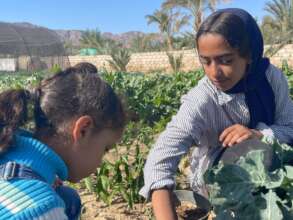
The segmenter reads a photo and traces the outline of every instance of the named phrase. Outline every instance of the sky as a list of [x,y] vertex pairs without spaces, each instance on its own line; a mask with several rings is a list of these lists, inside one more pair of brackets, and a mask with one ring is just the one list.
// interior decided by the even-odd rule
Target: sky
[[[44,26],[51,29],[80,30],[93,29],[98,29],[102,32],[111,32],[117,34],[130,31],[154,32],[158,32],[158,28],[155,24],[147,25],[146,15],[153,14],[154,10],[159,9],[163,0],[2,0],[0,10],[0,21],[7,22],[28,22],[37,25]],[[267,13],[263,10],[266,0],[230,0],[230,3],[217,5],[217,8],[234,7],[242,8],[246,10],[254,16],[260,19]]]

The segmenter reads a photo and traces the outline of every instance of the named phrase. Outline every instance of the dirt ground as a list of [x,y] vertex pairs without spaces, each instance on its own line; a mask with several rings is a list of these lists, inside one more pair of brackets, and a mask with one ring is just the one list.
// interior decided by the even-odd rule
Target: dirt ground
[[[101,201],[98,201],[96,196],[92,193],[90,193],[85,189],[79,189],[79,193],[81,197],[83,206],[82,211],[81,220],[148,220],[155,219],[153,216],[151,204],[149,203],[142,203],[134,205],[133,209],[129,209],[126,202],[120,201],[115,201],[111,206],[107,206],[106,204]],[[179,163],[179,168],[181,175],[176,178],[177,183],[181,189],[188,189],[187,176],[190,171],[187,156]],[[105,155],[104,159],[112,162],[118,159],[119,154],[128,154],[131,161],[131,155],[134,155],[133,149],[128,150],[124,147],[120,147],[118,152],[111,150]],[[192,218],[178,218],[181,219],[194,219]],[[184,209],[187,207],[182,207],[178,209]]]
[[[126,203],[120,202],[115,203],[110,206],[108,206],[96,200],[95,195],[84,192],[80,193],[83,205],[81,220],[150,220],[154,219],[152,211],[151,204],[147,203],[135,204],[132,210],[129,210]],[[212,214],[207,218],[203,216],[207,216],[202,210],[198,209],[193,204],[191,208],[189,204],[183,204],[177,207],[176,210],[178,214],[179,220],[197,220],[202,219],[212,220]]]
[[[81,197],[83,206],[81,220],[148,220],[152,219],[152,211],[150,203],[146,204],[135,204],[132,210],[127,207],[127,203],[122,201],[115,201],[111,206],[107,206],[106,204],[101,201],[98,201],[96,197],[93,193],[89,193],[86,189],[80,189],[79,193]],[[117,152],[113,149],[108,152],[104,157],[104,159],[113,163],[113,162],[119,158],[119,155],[128,154],[130,160],[134,160],[131,155],[134,155],[134,149],[126,149],[126,147],[119,147],[119,152]],[[144,149],[144,146],[141,147]]]
[[110,206],[105,205],[103,202],[99,202],[94,195],[86,192],[80,192],[81,197],[83,206],[81,220],[147,220],[152,219],[152,213],[150,204],[135,204],[132,210],[129,210],[126,203],[120,202],[118,201]]

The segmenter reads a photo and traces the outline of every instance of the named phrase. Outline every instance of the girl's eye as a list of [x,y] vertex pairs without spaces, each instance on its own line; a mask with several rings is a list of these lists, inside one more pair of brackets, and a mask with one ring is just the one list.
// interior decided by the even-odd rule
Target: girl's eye
[[206,58],[201,57],[199,58],[201,63],[204,64],[209,64],[210,62],[210,60]]
[[224,65],[228,65],[232,63],[232,59],[222,58],[220,60],[219,58],[219,63]]

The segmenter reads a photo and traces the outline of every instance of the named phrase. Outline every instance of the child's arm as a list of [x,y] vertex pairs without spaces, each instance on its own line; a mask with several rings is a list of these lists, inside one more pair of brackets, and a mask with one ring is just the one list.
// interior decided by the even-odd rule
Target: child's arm
[[[167,126],[164,132],[159,137],[149,154],[144,169],[144,178],[145,184],[143,188],[141,189],[140,194],[149,199],[151,191],[154,191],[155,200],[153,198],[154,209],[158,211],[165,202],[165,208],[168,209],[170,202],[164,193],[159,195],[155,190],[167,187],[171,190],[175,185],[175,175],[181,156],[187,153],[192,144],[197,143],[203,129],[206,125],[200,114],[199,103],[194,97],[196,93],[187,95],[181,100],[184,100],[178,112]],[[159,199],[160,195],[164,198],[158,203]],[[171,215],[172,212],[168,213]]]
[[175,220],[178,218],[177,217],[174,206],[172,202],[172,198],[171,191],[167,189],[159,189],[152,192],[152,203],[155,216],[157,220]]

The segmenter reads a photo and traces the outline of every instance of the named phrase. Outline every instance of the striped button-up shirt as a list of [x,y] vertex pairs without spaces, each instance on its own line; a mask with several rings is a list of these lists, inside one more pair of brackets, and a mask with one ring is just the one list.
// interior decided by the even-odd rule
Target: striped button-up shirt
[[[196,145],[192,154],[191,161],[191,168],[190,183],[193,190],[198,191],[203,185],[203,174],[209,166],[210,156],[214,149],[221,145],[219,138],[220,134],[228,127],[235,124],[241,124],[245,126],[249,125],[250,116],[244,93],[232,94],[227,94],[221,91],[214,86],[206,76],[198,82],[197,86],[192,89],[185,95],[181,99],[182,105],[177,113],[168,124],[165,130],[159,137],[149,154],[144,169],[144,178],[145,184],[139,193],[148,199],[151,190],[166,187],[174,188],[176,170],[181,157],[188,152],[191,146]],[[275,95],[276,110],[274,124],[270,126],[259,122],[256,128],[268,139],[277,139],[281,142],[287,143],[292,141],[293,135],[293,104],[289,96],[289,92],[287,80],[283,73],[271,64],[265,73]]]

